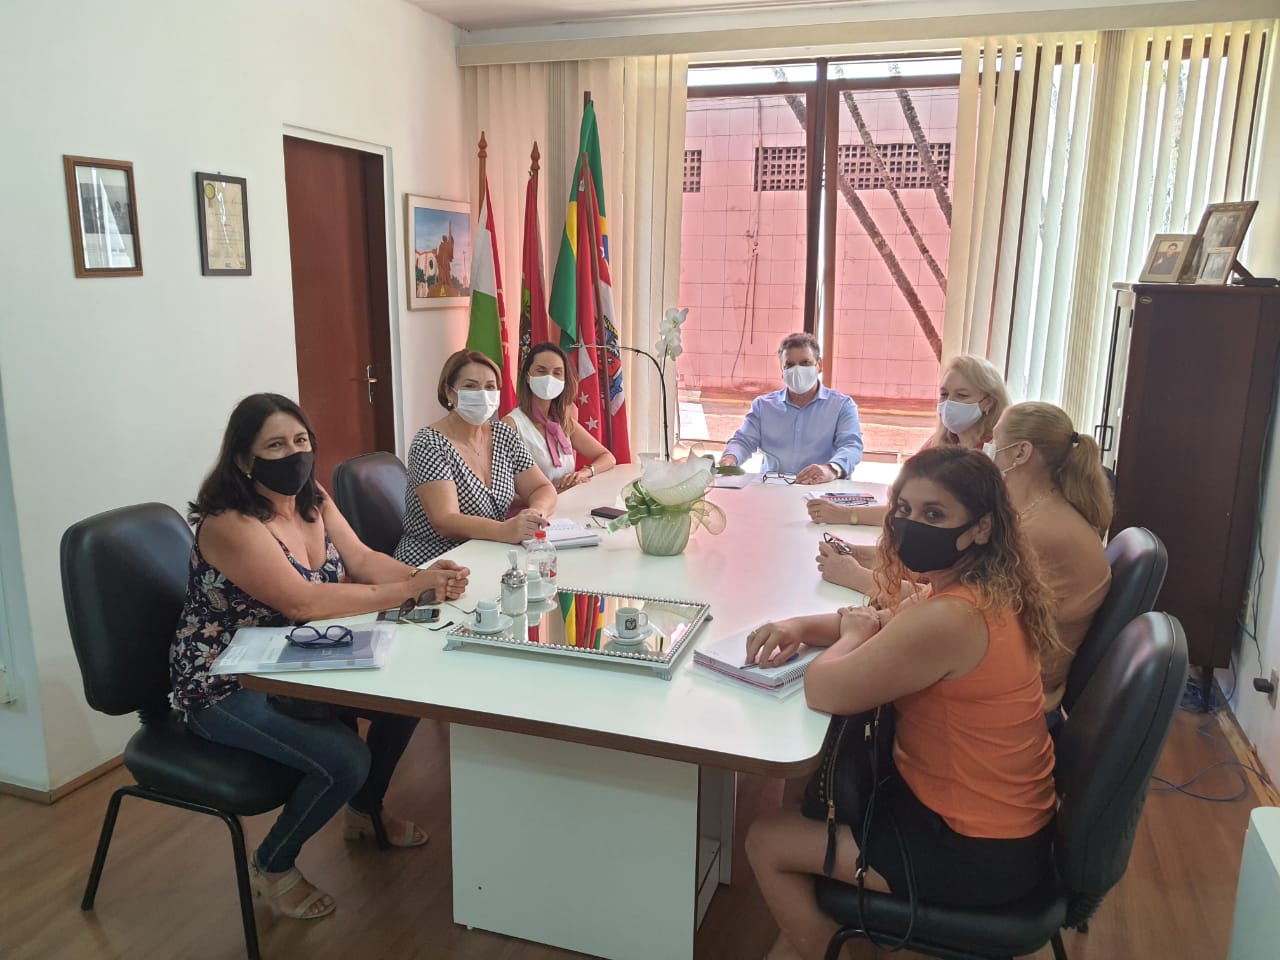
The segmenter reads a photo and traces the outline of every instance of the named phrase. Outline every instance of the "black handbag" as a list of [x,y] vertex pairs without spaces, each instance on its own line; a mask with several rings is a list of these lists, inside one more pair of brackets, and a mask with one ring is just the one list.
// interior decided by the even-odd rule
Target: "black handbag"
[[859,873],[864,869],[865,843],[863,836],[867,814],[879,782],[885,778],[890,770],[893,738],[893,712],[890,704],[854,715],[832,718],[823,745],[820,766],[806,786],[801,803],[801,812],[807,818],[826,821],[828,838],[823,870],[825,876],[830,877],[834,868],[838,824],[853,826],[860,838]]
[[894,716],[892,705],[884,705],[855,715],[832,718],[823,746],[821,764],[807,785],[801,801],[801,814],[808,818],[827,821],[827,844],[822,873],[831,878],[835,865],[838,825],[848,825],[856,834],[859,850],[856,865],[859,922],[868,940],[877,948],[893,952],[909,945],[914,928],[916,907],[912,864],[891,807],[888,814],[904,864],[910,912],[906,933],[896,941],[885,941],[869,932],[864,916],[864,881],[869,833],[879,789],[893,774],[892,751],[894,736]]

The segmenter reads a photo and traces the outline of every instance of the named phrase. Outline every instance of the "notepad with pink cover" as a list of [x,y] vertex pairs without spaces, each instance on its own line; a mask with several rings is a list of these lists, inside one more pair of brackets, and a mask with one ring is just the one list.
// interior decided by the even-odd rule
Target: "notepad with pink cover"
[[721,638],[694,650],[693,656],[695,664],[756,687],[774,690],[786,687],[801,681],[809,665],[823,651],[821,647],[801,647],[799,653],[784,664],[771,667],[744,667],[748,629]]

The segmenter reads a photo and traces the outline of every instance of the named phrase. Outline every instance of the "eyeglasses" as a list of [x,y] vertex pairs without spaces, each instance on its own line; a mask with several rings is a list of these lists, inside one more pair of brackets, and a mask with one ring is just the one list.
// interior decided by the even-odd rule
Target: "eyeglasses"
[[852,555],[854,551],[851,545],[830,533],[824,533],[824,540],[833,547],[838,554],[845,555]]
[[294,627],[287,636],[288,643],[297,647],[310,648],[323,648],[347,646],[352,644],[354,635],[351,629],[345,626],[335,624],[322,629],[308,625]]
[[397,620],[404,620],[415,609],[419,606],[435,605],[438,601],[435,587],[424,589],[416,598],[412,597],[405,600],[397,610]]
[[762,482],[768,483],[771,480],[777,480],[789,485],[793,485],[797,482],[795,474],[784,473],[779,471],[767,471],[762,474]]

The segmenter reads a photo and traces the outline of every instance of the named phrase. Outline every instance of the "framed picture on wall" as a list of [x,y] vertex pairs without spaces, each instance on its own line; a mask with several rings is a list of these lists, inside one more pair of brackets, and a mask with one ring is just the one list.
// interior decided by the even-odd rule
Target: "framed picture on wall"
[[251,264],[247,194],[247,183],[244,178],[197,172],[195,176],[200,241],[201,271],[204,276],[251,276]]
[[133,168],[130,162],[63,155],[75,274],[77,278],[142,276],[142,269]]
[[471,272],[473,259],[470,205],[463,202],[406,194],[405,234],[406,240],[406,274],[408,286],[408,308],[413,310],[437,307],[467,306],[471,292]]
[[1195,234],[1158,234],[1154,237],[1138,282],[1173,283],[1177,282],[1184,269],[1185,264],[1195,247]]

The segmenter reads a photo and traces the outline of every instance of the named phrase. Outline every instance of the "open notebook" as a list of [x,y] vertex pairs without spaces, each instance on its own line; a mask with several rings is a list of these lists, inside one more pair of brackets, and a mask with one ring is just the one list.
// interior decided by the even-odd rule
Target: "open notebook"
[[[572,519],[562,518],[551,519],[545,528],[549,542],[558,549],[567,549],[597,546],[601,541],[599,534],[584,527]],[[536,541],[529,539],[524,541],[525,548],[531,547]]]
[[788,662],[775,667],[760,667],[744,668],[747,634],[751,631],[741,631],[694,650],[694,663],[753,686],[774,690],[778,690],[795,684],[801,680],[810,663],[822,652],[822,648],[801,647],[800,652]]

